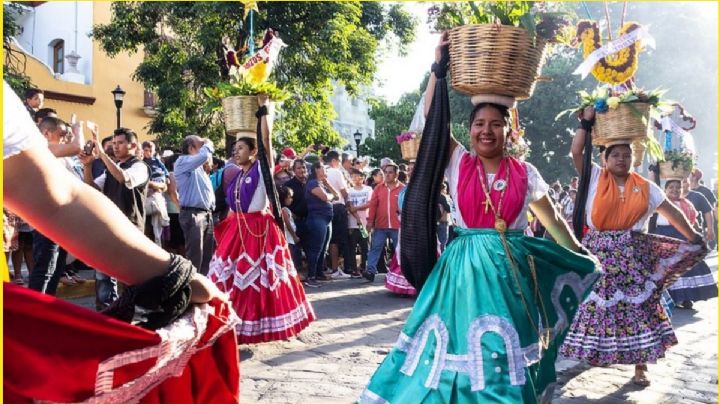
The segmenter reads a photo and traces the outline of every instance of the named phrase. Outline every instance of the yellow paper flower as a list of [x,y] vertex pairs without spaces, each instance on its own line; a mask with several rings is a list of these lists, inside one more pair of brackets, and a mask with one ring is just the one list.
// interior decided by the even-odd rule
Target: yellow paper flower
[[620,98],[618,97],[609,97],[607,100],[607,104],[610,109],[613,109],[617,108],[620,102]]

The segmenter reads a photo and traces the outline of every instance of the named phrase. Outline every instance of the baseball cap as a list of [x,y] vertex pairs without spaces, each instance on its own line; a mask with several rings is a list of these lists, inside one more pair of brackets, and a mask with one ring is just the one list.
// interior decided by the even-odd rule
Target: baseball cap
[[281,154],[286,157],[290,159],[295,159],[297,158],[297,154],[295,150],[291,147],[286,147],[282,150]]

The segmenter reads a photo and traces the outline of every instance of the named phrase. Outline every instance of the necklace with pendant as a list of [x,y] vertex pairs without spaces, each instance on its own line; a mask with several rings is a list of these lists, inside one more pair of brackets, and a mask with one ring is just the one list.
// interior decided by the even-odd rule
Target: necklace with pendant
[[[504,234],[507,229],[507,224],[504,219],[500,216],[505,193],[508,187],[507,180],[503,179],[499,179],[493,182],[493,190],[501,192],[497,208],[493,205],[488,187],[485,183],[486,179],[483,170],[479,169],[483,162],[478,162],[481,164],[476,166],[479,176],[479,180],[486,199],[483,203],[485,207],[485,213],[487,213],[490,208],[495,216],[495,229],[499,232]],[[506,178],[509,178],[509,165],[506,163]]]

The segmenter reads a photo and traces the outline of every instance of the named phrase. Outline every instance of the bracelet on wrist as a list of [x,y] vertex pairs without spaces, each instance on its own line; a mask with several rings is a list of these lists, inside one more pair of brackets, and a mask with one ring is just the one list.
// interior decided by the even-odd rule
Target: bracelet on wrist
[[255,115],[258,119],[262,117],[263,116],[268,115],[268,110],[267,106],[264,105],[260,107],[259,108]]
[[581,119],[580,123],[580,127],[588,132],[591,131],[594,124],[594,121],[589,120]]

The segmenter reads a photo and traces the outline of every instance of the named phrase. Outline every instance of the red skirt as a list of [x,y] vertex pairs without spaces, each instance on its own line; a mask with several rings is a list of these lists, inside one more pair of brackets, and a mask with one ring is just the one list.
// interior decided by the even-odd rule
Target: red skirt
[[230,332],[236,319],[228,305],[219,301],[193,306],[180,318],[170,325],[154,332],[131,325],[67,302],[14,285],[4,283],[4,388],[3,401],[7,403],[30,403],[34,401],[117,403],[139,402],[144,403],[237,403],[239,399],[240,376],[235,334]]
[[210,264],[209,277],[222,291],[228,293],[230,301],[240,319],[236,327],[236,331],[239,343],[255,343],[286,339],[295,335],[308,326],[315,318],[313,310],[307,299],[293,263],[287,243],[272,215],[267,212],[256,212],[241,214],[231,212],[225,220],[215,227],[215,235],[219,245]]

